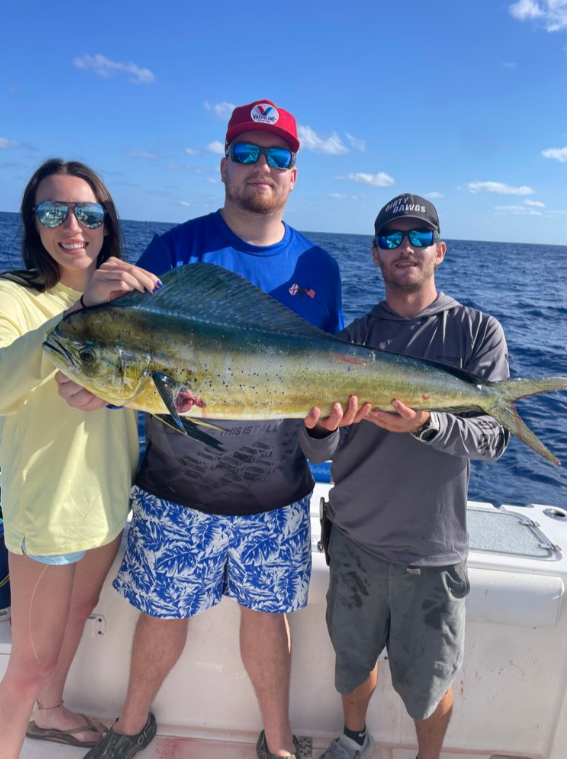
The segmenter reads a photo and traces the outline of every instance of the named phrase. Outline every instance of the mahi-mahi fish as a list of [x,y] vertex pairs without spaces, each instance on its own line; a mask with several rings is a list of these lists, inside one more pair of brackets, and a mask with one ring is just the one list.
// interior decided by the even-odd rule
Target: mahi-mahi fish
[[304,417],[316,405],[328,416],[336,400],[345,405],[352,394],[376,409],[392,411],[391,402],[395,397],[411,408],[451,412],[482,411],[494,417],[501,425],[542,456],[557,464],[557,459],[522,421],[513,402],[527,395],[567,388],[567,377],[520,379],[491,382],[450,366],[348,343],[311,325],[240,276],[212,264],[200,263],[174,269],[161,277],[165,286],[153,295],[135,291],[103,305],[86,308],[66,316],[47,337],[43,347],[51,362],[69,377],[109,403],[152,413],[174,428],[210,446],[222,449],[222,445],[205,428],[222,429],[209,420],[249,420]]

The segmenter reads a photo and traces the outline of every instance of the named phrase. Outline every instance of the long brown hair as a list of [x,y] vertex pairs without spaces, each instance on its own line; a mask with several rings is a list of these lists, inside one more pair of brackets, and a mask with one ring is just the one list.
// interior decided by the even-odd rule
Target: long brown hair
[[59,267],[44,248],[37,230],[34,210],[37,187],[44,178],[54,175],[70,175],[84,180],[91,188],[97,200],[105,209],[105,227],[107,232],[96,263],[97,268],[112,256],[121,258],[121,238],[118,217],[112,197],[99,175],[83,163],[75,161],[64,161],[58,157],[46,161],[34,172],[24,191],[21,204],[20,215],[23,226],[22,253],[25,269],[5,273],[0,276],[17,282],[23,285],[43,292],[52,288],[59,282],[61,274]]

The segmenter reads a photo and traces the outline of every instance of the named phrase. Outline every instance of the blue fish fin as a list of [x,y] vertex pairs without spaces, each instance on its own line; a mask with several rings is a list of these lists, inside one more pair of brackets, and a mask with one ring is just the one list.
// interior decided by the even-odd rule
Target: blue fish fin
[[174,392],[178,387],[174,380],[162,373],[156,372],[152,376],[153,380],[160,395],[169,412],[169,415],[156,415],[164,423],[183,434],[218,450],[224,450],[223,446],[213,437],[202,430],[199,429],[198,425],[204,426],[219,431],[223,429],[211,423],[203,422],[198,422],[180,417],[175,405]]
[[155,385],[171,417],[175,423],[179,431],[185,434],[185,431],[175,405],[174,394],[174,390],[177,389],[177,384],[169,377],[163,373],[155,372],[152,376]]
[[[185,418],[178,418],[182,426],[180,431],[178,421],[171,416],[165,415],[155,415],[155,417],[165,424],[173,429],[177,432],[181,432],[185,435],[207,446],[224,453],[225,449],[219,441],[199,428],[199,423]],[[214,425],[206,425],[212,427]],[[223,428],[218,427],[219,430]]]
[[241,330],[261,330],[266,329],[295,337],[314,338],[335,343],[338,339],[314,326],[284,306],[272,297],[239,275],[213,264],[202,262],[174,268],[161,277],[164,286],[155,295],[134,291],[111,302],[111,307],[129,307],[153,315],[157,314],[172,315],[178,319],[213,325],[236,327]]

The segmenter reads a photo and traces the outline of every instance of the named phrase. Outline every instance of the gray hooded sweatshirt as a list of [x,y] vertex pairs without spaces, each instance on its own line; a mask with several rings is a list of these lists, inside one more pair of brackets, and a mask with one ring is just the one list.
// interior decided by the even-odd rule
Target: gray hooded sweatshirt
[[[492,461],[500,457],[508,444],[509,434],[491,417],[480,411],[462,414],[439,413],[440,431],[432,442],[422,442],[410,434],[388,432],[367,421],[340,429],[322,439],[313,438],[304,427],[300,433],[301,445],[307,457],[316,464],[332,458],[331,476],[335,486],[330,491],[329,515],[332,523],[357,544],[377,557],[393,563],[416,566],[447,566],[465,561],[468,550],[466,511],[470,458]],[[339,334],[343,339],[373,348],[449,364],[491,381],[507,379],[509,375],[507,348],[502,328],[497,320],[440,293],[435,301],[413,318],[401,317],[382,302]]]

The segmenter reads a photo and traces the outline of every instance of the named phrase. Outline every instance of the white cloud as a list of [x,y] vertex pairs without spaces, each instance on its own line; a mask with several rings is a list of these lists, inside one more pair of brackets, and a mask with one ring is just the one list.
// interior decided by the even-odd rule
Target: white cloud
[[97,54],[93,56],[86,54],[73,59],[73,65],[78,68],[87,70],[91,69],[99,76],[105,78],[110,78],[116,73],[122,73],[128,75],[129,81],[135,84],[149,84],[155,81],[156,77],[150,69],[143,68],[132,62],[125,63],[113,61],[100,54]]
[[328,193],[328,197],[338,200],[351,200],[358,201],[364,199],[366,195],[347,195],[335,192],[333,193]]
[[526,200],[525,199],[524,204],[528,206],[540,208],[544,208],[545,204],[540,201]]
[[542,216],[542,212],[529,207],[525,205],[511,205],[509,206],[496,206],[494,209],[497,213],[502,214],[519,215],[538,216]]
[[567,28],[567,0],[520,0],[509,6],[509,11],[512,16],[518,20],[523,21],[528,21],[533,20],[542,22],[548,32],[560,31]]
[[189,202],[185,201],[179,201],[177,205],[184,207],[190,207],[191,204]]
[[392,185],[395,183],[394,178],[383,172],[375,174],[360,172],[352,172],[344,176],[340,176],[336,179],[343,180],[348,180],[377,187],[384,187]]
[[442,193],[434,191],[431,192],[426,194],[425,197],[432,199],[438,199],[444,197]]
[[352,148],[361,152],[366,152],[366,144],[363,139],[359,139],[347,133],[346,136],[349,141]]
[[169,163],[171,164],[166,165],[166,169],[172,171],[178,171],[190,173],[200,174],[204,173],[203,169],[189,165],[185,164],[173,164]]
[[224,119],[228,119],[231,115],[236,106],[230,102],[224,101],[216,104],[212,104],[205,100],[204,105],[206,110],[213,113],[218,117]]
[[478,182],[468,183],[467,188],[471,193],[477,193],[483,191],[511,195],[527,195],[534,194],[535,190],[527,186],[514,187],[504,183],[487,181],[489,182]]
[[219,141],[212,141],[207,147],[207,151],[216,155],[225,156],[225,147],[223,142]]
[[343,143],[338,134],[334,133],[328,138],[322,139],[310,126],[298,125],[298,135],[302,148],[316,152],[333,155],[348,153],[348,149]]
[[20,146],[20,143],[10,139],[0,137],[0,149],[4,149],[15,148]]
[[200,154],[200,151],[196,149],[190,148],[185,148],[185,153],[189,154],[187,155],[195,156]]
[[567,162],[567,146],[563,148],[557,148],[547,149],[542,151],[542,155],[547,158],[553,159],[563,163]]
[[205,180],[210,184],[215,185],[217,185],[221,184],[221,179],[218,177],[209,177]]
[[150,151],[142,151],[129,149],[124,151],[127,156],[134,158],[140,158],[148,160],[158,160],[162,158],[163,154],[148,152]]
[[511,15],[519,20],[526,20],[541,17],[543,13],[538,4],[538,3],[533,0],[517,0],[519,1],[508,7]]

